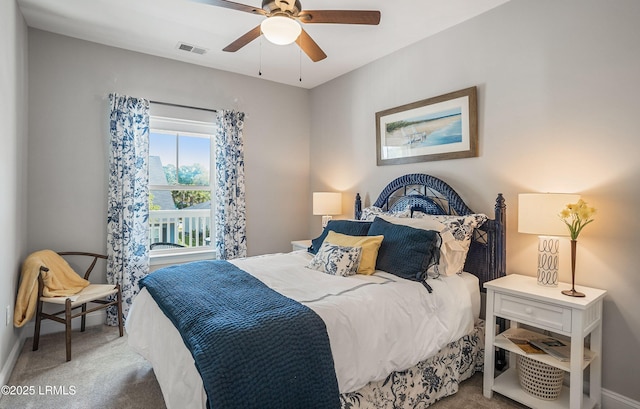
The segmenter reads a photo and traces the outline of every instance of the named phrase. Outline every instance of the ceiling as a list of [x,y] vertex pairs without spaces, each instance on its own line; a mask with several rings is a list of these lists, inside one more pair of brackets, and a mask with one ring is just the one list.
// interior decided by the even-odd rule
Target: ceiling
[[[303,27],[329,57],[314,64],[295,44],[284,46],[273,45],[261,37],[234,53],[222,52],[224,47],[259,24],[265,17],[244,12],[183,0],[18,0],[18,4],[24,16],[28,26],[64,35],[107,45],[305,88],[312,88],[443,30],[460,23],[508,1],[500,0],[301,0],[302,9],[313,10],[337,9],[376,10],[381,11],[381,23],[377,26],[330,24],[308,24]],[[206,50],[202,55],[177,49],[180,42]],[[260,8],[261,0],[246,0],[241,3]]]

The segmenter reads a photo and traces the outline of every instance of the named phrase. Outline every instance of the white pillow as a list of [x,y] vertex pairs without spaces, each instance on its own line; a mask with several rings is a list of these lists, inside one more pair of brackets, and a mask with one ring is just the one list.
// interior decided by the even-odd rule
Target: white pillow
[[483,214],[475,214],[464,216],[436,215],[431,215],[420,212],[414,212],[414,218],[402,218],[379,216],[390,223],[401,224],[421,229],[438,231],[442,239],[442,243],[440,249],[440,259],[438,264],[430,268],[428,272],[433,276],[443,275],[448,276],[462,272],[470,246],[472,236],[475,228],[480,226],[487,220],[487,216]]
[[341,246],[324,241],[320,248],[307,267],[308,268],[320,271],[328,274],[335,275],[344,276],[344,277],[353,275],[357,273],[359,267],[362,254],[362,247],[355,247]]

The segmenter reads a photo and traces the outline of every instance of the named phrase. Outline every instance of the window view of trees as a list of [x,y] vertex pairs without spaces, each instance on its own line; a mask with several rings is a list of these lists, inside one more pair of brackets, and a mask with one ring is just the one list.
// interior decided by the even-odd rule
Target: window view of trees
[[209,166],[206,167],[202,164],[196,163],[192,165],[182,165],[177,172],[175,164],[168,164],[163,166],[167,183],[167,184],[171,185],[175,184],[188,185],[209,186]]
[[206,246],[210,245],[212,195],[210,186],[211,176],[211,139],[209,135],[196,135],[152,130],[150,134],[149,161],[150,196],[149,200],[150,218],[150,236],[151,244],[158,242],[178,244],[187,247]]
[[182,209],[186,208],[202,203],[210,202],[211,198],[211,193],[202,191],[172,191],[171,193],[175,204],[178,209]]

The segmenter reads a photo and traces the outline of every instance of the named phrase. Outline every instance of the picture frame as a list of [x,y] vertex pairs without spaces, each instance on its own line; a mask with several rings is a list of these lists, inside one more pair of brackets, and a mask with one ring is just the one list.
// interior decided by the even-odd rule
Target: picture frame
[[478,156],[477,90],[476,86],[381,111],[376,113],[376,132],[377,166],[474,157]]

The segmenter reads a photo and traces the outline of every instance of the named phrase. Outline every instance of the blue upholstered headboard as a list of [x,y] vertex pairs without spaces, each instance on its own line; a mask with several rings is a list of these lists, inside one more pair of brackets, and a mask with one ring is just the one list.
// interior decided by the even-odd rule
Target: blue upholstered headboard
[[[394,180],[384,188],[373,205],[387,211],[400,211],[409,207],[413,211],[419,211],[430,214],[441,215],[466,215],[474,213],[464,202],[458,193],[445,182],[433,176],[424,174],[407,174]],[[464,270],[477,276],[482,291],[484,282],[506,275],[506,207],[504,197],[499,192],[495,204],[495,214],[493,219],[488,219],[483,225],[476,229],[467,258]],[[357,194],[355,204],[355,218],[360,219],[362,212],[362,202],[359,194]]]

